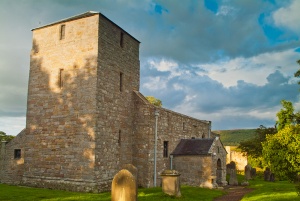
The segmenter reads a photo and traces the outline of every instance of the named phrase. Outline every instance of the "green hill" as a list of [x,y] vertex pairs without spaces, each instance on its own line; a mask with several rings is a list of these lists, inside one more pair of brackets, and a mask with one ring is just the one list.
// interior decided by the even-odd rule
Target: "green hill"
[[244,141],[255,137],[255,133],[256,129],[236,129],[234,130],[221,130],[211,131],[213,132],[220,135],[221,140],[224,146],[238,146],[241,141]]

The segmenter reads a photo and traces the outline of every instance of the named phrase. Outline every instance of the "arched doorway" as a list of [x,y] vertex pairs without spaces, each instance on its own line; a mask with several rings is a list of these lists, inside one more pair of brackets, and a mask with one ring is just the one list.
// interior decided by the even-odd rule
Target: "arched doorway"
[[217,167],[216,176],[216,180],[217,184],[222,184],[222,164],[221,159],[218,159],[217,162]]

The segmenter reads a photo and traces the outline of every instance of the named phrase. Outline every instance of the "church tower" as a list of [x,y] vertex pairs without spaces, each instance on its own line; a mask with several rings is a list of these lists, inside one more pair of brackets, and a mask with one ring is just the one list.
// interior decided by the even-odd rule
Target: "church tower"
[[33,44],[31,54],[27,109],[26,133],[28,142],[25,147],[23,183],[33,186],[56,187],[60,185],[63,189],[83,191],[93,191],[109,189],[110,182],[122,164],[132,163],[133,119],[134,90],[139,91],[139,42],[125,31],[100,13],[94,12],[88,12],[33,29]]

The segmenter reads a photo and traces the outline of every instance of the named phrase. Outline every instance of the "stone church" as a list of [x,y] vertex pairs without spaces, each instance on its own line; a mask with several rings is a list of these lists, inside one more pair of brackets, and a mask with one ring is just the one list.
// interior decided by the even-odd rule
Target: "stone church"
[[132,164],[138,168],[138,186],[149,187],[154,186],[154,155],[155,133],[157,134],[157,185],[161,185],[160,174],[163,170],[173,168],[177,169],[182,173],[181,180],[183,184],[199,186],[213,186],[226,183],[226,152],[219,138],[211,133],[211,121],[200,120],[159,107],[150,104],[139,91],[140,79],[139,41],[99,12],[87,12],[82,14],[65,19],[33,29],[33,41],[30,59],[30,67],[26,121],[26,128],[22,131],[11,141],[1,143],[0,165],[0,182],[4,183],[65,190],[99,192],[109,190],[114,176],[124,164]]

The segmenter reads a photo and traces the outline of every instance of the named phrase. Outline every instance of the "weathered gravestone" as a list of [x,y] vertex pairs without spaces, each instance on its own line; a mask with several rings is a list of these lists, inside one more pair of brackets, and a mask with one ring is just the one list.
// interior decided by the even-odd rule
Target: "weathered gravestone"
[[112,180],[111,197],[111,201],[135,201],[137,200],[136,181],[134,176],[128,170],[122,169],[115,175],[113,181]]
[[270,175],[270,180],[268,181],[274,182],[275,180],[275,175],[276,174],[272,173]]
[[232,169],[236,169],[236,165],[234,161],[231,161],[230,163],[226,165],[226,173],[229,174],[230,174],[231,170]]
[[234,161],[231,161],[230,163],[226,165],[226,171],[228,175],[229,173],[229,185],[238,185],[237,176],[237,174],[236,165]]
[[256,176],[256,168],[251,168],[250,175],[251,173],[251,177],[253,180]]
[[126,164],[122,166],[122,169],[126,169],[127,170],[135,177],[136,185],[136,195],[138,195],[138,187],[137,183],[138,179],[137,176],[138,178],[138,171],[136,167],[134,165],[130,164]]
[[266,181],[270,181],[270,175],[271,173],[270,168],[266,168],[266,170],[264,172],[264,180]]
[[251,176],[251,169],[252,169],[251,165],[247,164],[245,167],[245,180],[249,180],[252,179]]
[[237,172],[235,168],[230,170],[230,174],[229,185],[238,185],[237,174]]
[[180,197],[181,195],[180,186],[180,182],[179,177],[180,175],[178,171],[174,170],[165,170],[161,173],[162,181],[162,188],[163,192],[169,195],[176,196],[176,197]]

